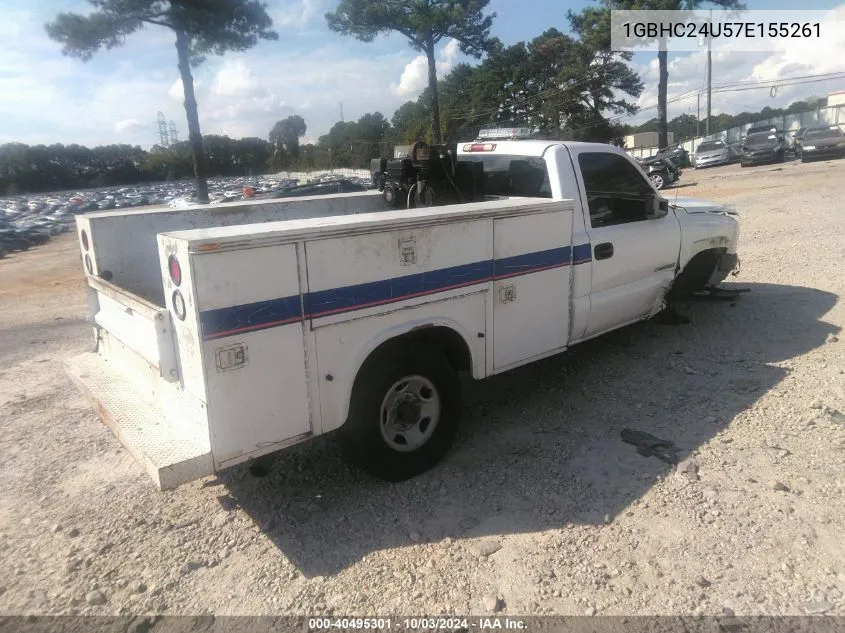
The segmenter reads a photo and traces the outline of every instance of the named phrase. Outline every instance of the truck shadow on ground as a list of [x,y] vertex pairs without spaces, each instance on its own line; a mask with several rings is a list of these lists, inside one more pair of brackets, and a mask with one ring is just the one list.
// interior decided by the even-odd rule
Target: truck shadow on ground
[[466,387],[465,420],[453,451],[440,466],[413,480],[393,485],[374,480],[343,460],[339,444],[328,436],[283,452],[266,478],[253,478],[243,466],[220,475],[235,503],[239,504],[282,552],[306,577],[334,574],[375,551],[444,539],[514,534],[560,528],[569,523],[599,525],[625,511],[674,467],[653,457],[643,457],[619,438],[622,428],[641,430],[676,443],[681,458],[703,448],[741,413],[784,379],[790,369],[776,365],[824,345],[828,335],[840,329],[820,320],[836,304],[836,295],[810,288],[764,284],[742,284],[752,289],[735,304],[691,303],[680,307],[693,321],[683,326],[667,326],[648,321],[573,347],[569,352]]

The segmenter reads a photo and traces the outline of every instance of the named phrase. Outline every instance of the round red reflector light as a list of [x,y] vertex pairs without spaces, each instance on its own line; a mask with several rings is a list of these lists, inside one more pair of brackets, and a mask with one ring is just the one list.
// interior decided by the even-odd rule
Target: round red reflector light
[[87,233],[84,229],[81,232],[81,239],[82,245],[85,251],[88,251],[89,247],[89,241]]
[[174,255],[170,255],[168,259],[169,274],[173,283],[177,286],[181,285],[182,278],[181,267],[177,259]]

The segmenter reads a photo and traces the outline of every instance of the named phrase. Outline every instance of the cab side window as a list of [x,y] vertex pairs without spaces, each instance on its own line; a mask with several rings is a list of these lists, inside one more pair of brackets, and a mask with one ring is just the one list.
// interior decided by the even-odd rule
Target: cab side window
[[624,158],[616,154],[607,152],[588,152],[579,154],[578,160],[584,182],[590,215],[591,226],[594,228],[647,220],[651,202],[654,192],[641,170]]

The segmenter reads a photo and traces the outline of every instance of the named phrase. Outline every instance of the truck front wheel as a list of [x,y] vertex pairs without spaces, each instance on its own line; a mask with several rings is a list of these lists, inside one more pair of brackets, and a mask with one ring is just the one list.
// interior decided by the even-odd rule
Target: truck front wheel
[[382,479],[395,482],[409,479],[431,468],[439,462],[451,448],[461,417],[461,394],[459,377],[445,357],[434,351],[403,346],[378,352],[368,360],[356,379],[351,398],[349,416],[343,428],[344,434],[353,457],[365,470]]

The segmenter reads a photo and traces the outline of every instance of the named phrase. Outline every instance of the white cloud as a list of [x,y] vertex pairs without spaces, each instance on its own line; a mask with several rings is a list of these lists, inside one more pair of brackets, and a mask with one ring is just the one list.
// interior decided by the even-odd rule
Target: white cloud
[[[391,84],[391,90],[395,95],[407,98],[416,96],[428,86],[428,63],[426,55],[418,55],[405,66],[398,83]],[[436,61],[436,69],[439,79],[450,72],[454,65],[459,52],[459,43],[455,40],[450,40],[440,52],[439,57]]]
[[[50,16],[39,16],[34,9],[15,16],[14,27],[5,23],[0,40],[0,117],[6,124],[0,127],[0,142],[109,144],[128,143],[149,147],[158,142],[156,113],[161,110],[168,121],[173,120],[182,139],[187,138],[182,85],[175,68],[176,53],[166,29],[146,29],[128,38],[124,46],[97,55],[88,63],[61,56],[58,44],[49,40],[42,29],[25,29],[23,25],[43,22]],[[257,50],[211,58],[193,71],[202,133],[266,137],[275,121],[293,113],[301,114],[308,124],[308,136],[314,138],[326,133],[338,118],[338,102],[343,102],[346,121],[377,109],[389,117],[402,100],[391,93],[384,69],[399,69],[407,59],[407,49],[384,38],[380,44],[367,44],[333,37],[329,45],[322,45],[325,34],[300,34],[288,41],[282,32],[282,41],[261,43]],[[289,3],[307,23],[308,14],[322,18],[323,2],[310,0]]]
[[212,93],[219,96],[245,98],[262,97],[267,95],[267,90],[262,86],[262,82],[256,77],[245,59],[226,59],[217,73],[211,88]]
[[458,55],[460,51],[459,48],[459,41],[452,39],[449,41],[441,52],[441,60],[445,63],[447,63],[451,66]]
[[[184,102],[184,91],[181,77],[177,77],[170,86],[167,91],[167,95],[173,100],[181,104]],[[194,71],[194,92],[197,99],[199,102],[199,95],[205,87],[205,81],[197,79],[196,73]]]
[[[181,78],[177,78],[171,85],[168,90],[167,93],[170,98],[175,101],[180,102],[184,101],[184,96],[183,83]],[[196,88],[196,81],[195,83],[195,90]]]
[[[713,86],[739,82],[758,82],[842,71],[845,57],[845,30],[833,28],[845,18],[845,4],[827,14],[820,28],[831,27],[828,31],[837,35],[810,44],[800,39],[788,40],[780,51],[746,51],[714,50],[712,56]],[[779,87],[772,98],[769,88],[728,92],[715,92],[712,96],[712,111],[714,115],[724,112],[734,114],[744,111],[757,111],[767,106],[772,108],[785,107],[792,102],[812,94],[824,95],[841,87],[842,80]],[[702,51],[682,56],[674,56],[670,52],[668,99],[693,91],[692,96],[668,105],[668,119],[684,113],[696,114],[698,104],[696,92],[701,90],[701,117],[706,116],[706,84],[705,79],[706,53]],[[637,68],[646,89],[636,102],[639,107],[651,108],[624,122],[639,123],[655,117],[657,96],[658,63],[655,55]]]
[[417,94],[427,86],[428,82],[427,58],[421,54],[415,58],[405,66],[398,84],[392,84],[391,89],[396,95],[407,97]]
[[280,29],[295,27],[301,29],[317,18],[322,18],[324,11],[325,0],[287,0],[279,6],[270,9],[268,12],[273,21],[274,27]]
[[142,129],[146,126],[135,119],[124,119],[115,123],[114,127],[114,131],[119,134],[127,132],[136,131]]

